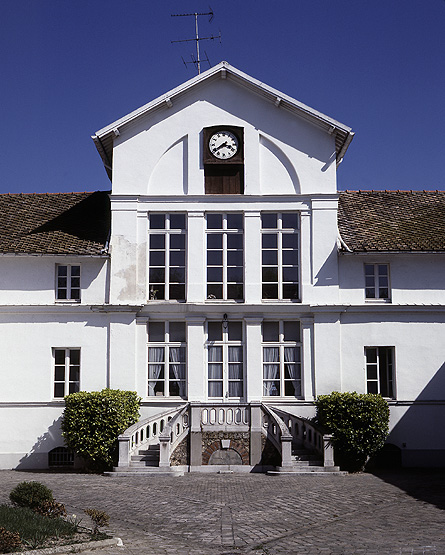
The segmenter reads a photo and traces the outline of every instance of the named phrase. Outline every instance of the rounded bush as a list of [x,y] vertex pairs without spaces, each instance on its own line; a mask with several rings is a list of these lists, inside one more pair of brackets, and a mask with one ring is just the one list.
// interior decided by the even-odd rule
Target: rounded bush
[[33,509],[37,509],[42,505],[47,502],[53,501],[53,495],[51,489],[40,483],[35,481],[27,482],[25,481],[20,483],[11,491],[9,496],[12,503],[16,505]]
[[318,396],[316,403],[317,414],[316,418],[319,424],[326,428],[334,437],[335,460],[343,469],[355,472],[363,470],[370,456],[382,448],[389,433],[389,407],[387,403],[380,395],[372,394],[359,394],[355,392],[333,392],[329,395]]

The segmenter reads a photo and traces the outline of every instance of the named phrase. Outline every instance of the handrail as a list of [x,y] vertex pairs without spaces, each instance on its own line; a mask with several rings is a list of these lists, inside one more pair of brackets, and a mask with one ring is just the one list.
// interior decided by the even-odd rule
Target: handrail
[[189,429],[189,425],[187,416],[188,414],[188,405],[184,405],[168,423],[159,437],[160,443],[160,454],[159,467],[170,467],[170,457],[176,447],[188,433]]
[[272,422],[272,427],[270,427],[268,422],[267,436],[269,437],[281,453],[281,460],[282,458],[281,466],[285,467],[287,466],[291,466],[292,462],[292,435],[281,418],[269,406],[262,404],[263,411],[269,418]]
[[140,449],[147,446],[159,443],[159,437],[174,414],[182,410],[186,405],[181,406],[159,413],[137,422],[125,430],[122,434],[118,436],[119,448],[119,458],[118,467],[129,467],[131,456]]
[[306,418],[293,415],[286,412],[280,409],[275,409],[287,423],[287,428],[291,434],[295,442],[299,442],[303,448],[308,449],[315,450],[323,456],[323,463],[325,467],[334,466],[334,458],[333,435],[328,433],[322,426]]

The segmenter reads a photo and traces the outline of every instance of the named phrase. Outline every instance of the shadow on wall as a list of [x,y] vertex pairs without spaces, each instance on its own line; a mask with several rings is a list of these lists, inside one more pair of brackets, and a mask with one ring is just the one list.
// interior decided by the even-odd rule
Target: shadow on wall
[[338,252],[337,245],[334,245],[331,251],[326,259],[315,276],[315,287],[326,286],[335,286],[339,285],[338,273],[337,266],[337,262]]
[[51,424],[46,432],[38,438],[31,450],[21,459],[15,470],[25,470],[48,469],[48,454],[53,448],[64,445],[63,439],[61,435],[61,424],[62,416],[61,416]]
[[[445,430],[443,424],[445,420],[445,362],[439,369],[393,428],[388,438],[388,442],[372,461],[370,471],[381,479],[403,490],[414,498],[436,505],[439,509],[445,509],[445,473],[443,469],[445,465]],[[410,447],[420,445],[430,449],[414,449]],[[402,463],[406,468],[400,468]]]

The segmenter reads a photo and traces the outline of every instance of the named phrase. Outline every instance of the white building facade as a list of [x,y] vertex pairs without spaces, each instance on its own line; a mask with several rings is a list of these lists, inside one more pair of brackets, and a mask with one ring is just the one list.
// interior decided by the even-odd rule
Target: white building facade
[[[3,363],[0,397],[0,468],[46,468],[64,445],[59,430],[65,395],[78,390],[120,389],[137,391],[142,398],[141,418],[149,424],[157,415],[197,406],[215,416],[214,441],[231,440],[246,467],[261,466],[261,440],[253,433],[262,427],[256,407],[269,407],[287,426],[292,416],[312,418],[316,396],[334,391],[380,392],[391,406],[391,434],[387,441],[398,448],[404,466],[438,466],[445,462],[445,437],[440,425],[444,415],[445,299],[444,193],[337,193],[336,169],[352,139],[352,129],[274,90],[224,62],[96,133],[93,138],[112,182],[111,194],[33,195],[35,203],[24,195],[3,195],[4,210],[20,214],[12,204],[36,215],[39,206],[51,205],[37,227],[19,233],[20,239],[4,242],[0,283],[0,350]],[[187,426],[200,440],[190,442],[180,462],[189,468],[207,464],[212,447],[201,411],[198,424],[189,413]],[[238,435],[229,424],[229,411],[243,410]]]

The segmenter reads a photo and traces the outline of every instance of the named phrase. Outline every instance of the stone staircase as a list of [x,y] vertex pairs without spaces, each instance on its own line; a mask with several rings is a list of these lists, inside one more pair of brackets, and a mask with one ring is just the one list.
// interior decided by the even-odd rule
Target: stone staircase
[[104,475],[115,477],[136,476],[152,474],[153,475],[165,475],[184,476],[184,470],[180,467],[159,467],[160,453],[160,444],[155,445],[151,445],[146,449],[139,450],[137,454],[131,456],[130,465],[124,468],[114,467],[112,472],[105,472]]
[[344,475],[348,472],[341,471],[339,466],[332,466],[326,467],[324,466],[319,454],[299,446],[293,446],[292,450],[291,463],[289,466],[282,466],[276,467],[276,470],[267,471],[266,474],[271,476],[293,474],[328,475]]

